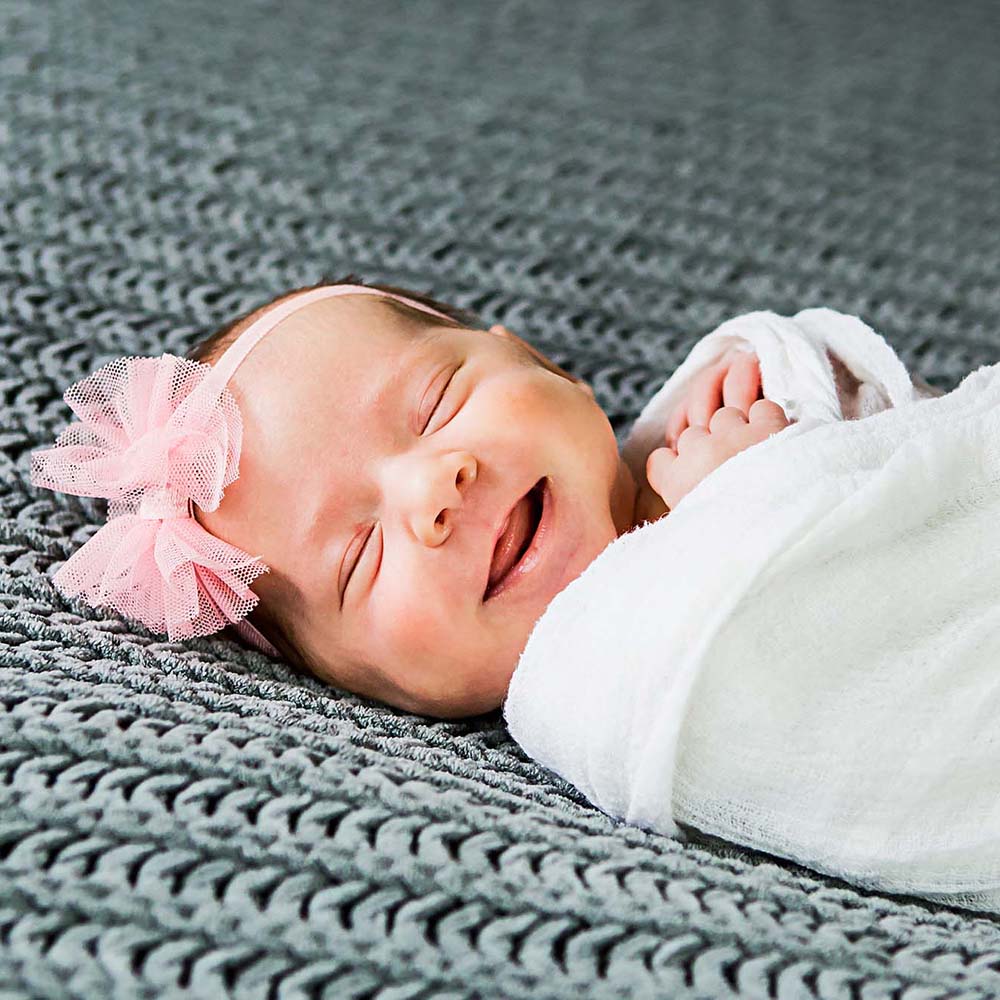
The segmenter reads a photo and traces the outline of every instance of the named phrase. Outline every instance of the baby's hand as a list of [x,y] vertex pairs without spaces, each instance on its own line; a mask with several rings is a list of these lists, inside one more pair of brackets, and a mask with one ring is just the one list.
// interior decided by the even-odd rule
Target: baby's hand
[[732,456],[788,426],[789,422],[781,406],[771,400],[761,399],[749,406],[749,422],[741,410],[730,405],[716,410],[709,420],[708,427],[693,425],[683,430],[677,440],[676,448],[664,447],[654,449],[647,458],[646,473],[650,485],[663,500],[669,509],[674,509],[683,497],[711,472]]
[[718,361],[695,376],[685,395],[668,418],[665,431],[667,446],[675,447],[681,433],[689,426],[708,427],[711,416],[722,407],[736,407],[746,415],[755,400],[762,397],[759,362],[755,353],[732,347]]

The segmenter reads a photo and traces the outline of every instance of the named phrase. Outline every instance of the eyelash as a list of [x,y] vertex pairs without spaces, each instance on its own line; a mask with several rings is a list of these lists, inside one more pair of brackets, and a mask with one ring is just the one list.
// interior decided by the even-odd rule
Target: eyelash
[[[451,384],[461,365],[459,365],[452,372],[441,391],[435,404],[423,426],[420,432],[422,435],[426,430],[445,397]],[[353,578],[355,571],[362,560],[368,543],[374,531],[374,524],[361,546],[345,581],[344,590],[345,594]]]
[[434,406],[423,425],[420,431],[421,435],[425,433],[427,428],[441,404],[453,380],[459,369],[456,367],[452,372],[444,386]]
[[352,580],[356,570],[363,558],[366,547],[374,531],[374,524],[358,550],[358,554],[354,561],[344,585],[344,592],[345,594]]

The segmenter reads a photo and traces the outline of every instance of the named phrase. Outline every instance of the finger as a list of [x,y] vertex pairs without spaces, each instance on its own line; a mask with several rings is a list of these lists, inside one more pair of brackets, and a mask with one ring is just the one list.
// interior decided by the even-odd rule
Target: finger
[[758,397],[761,385],[759,363],[756,355],[739,351],[725,377],[722,394],[724,407],[738,407],[746,416],[751,405]]
[[760,399],[753,403],[749,412],[749,419],[750,423],[770,422],[787,425],[789,421],[782,407],[774,401],[766,399]]
[[694,425],[690,425],[682,431],[676,442],[675,451],[679,452],[683,448],[688,447],[697,439],[709,436],[709,431],[706,426]]
[[687,414],[687,402],[683,401],[671,414],[666,425],[665,436],[668,446],[673,446],[683,429],[688,425]]
[[712,414],[722,405],[722,384],[728,369],[728,363],[715,365],[700,376],[696,391],[692,391],[688,411],[688,424],[707,427]]
[[711,417],[709,427],[710,433],[717,433],[733,426],[747,426],[748,418],[740,408],[733,406],[719,408]]
[[665,478],[672,463],[677,460],[677,456],[670,448],[657,448],[650,452],[646,464],[646,476],[649,483],[658,493],[664,488]]

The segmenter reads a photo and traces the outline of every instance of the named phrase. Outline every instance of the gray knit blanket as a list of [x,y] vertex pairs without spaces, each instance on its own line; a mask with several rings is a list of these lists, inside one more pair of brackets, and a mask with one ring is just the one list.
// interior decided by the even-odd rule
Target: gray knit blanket
[[350,273],[428,293],[510,327],[593,385],[619,436],[699,337],[737,313],[824,305],[860,316],[890,341],[909,368],[947,390],[977,365],[1000,361],[1000,12],[994,0],[649,2],[211,0],[0,0],[0,1000],[187,996],[255,1000],[721,997],[927,1000],[1000,996],[1000,925],[988,917],[870,893],[704,836],[684,845],[614,821],[519,751],[496,713],[453,723],[409,715],[333,689],[221,637],[174,643],[58,594],[50,576],[104,521],[102,502],[33,488],[29,451],[49,444],[72,417],[61,396],[68,385],[121,354],[180,353],[216,327],[284,290]]

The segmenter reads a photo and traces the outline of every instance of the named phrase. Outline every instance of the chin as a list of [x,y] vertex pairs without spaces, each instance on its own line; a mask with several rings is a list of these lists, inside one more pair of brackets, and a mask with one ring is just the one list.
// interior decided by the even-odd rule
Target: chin
[[549,601],[582,574],[590,565],[618,536],[617,530],[609,508],[602,511],[600,517],[587,518],[588,529],[567,566],[561,582],[549,597]]
[[495,711],[501,706],[505,694],[506,688],[504,692],[496,696],[485,693],[460,699],[437,701],[429,704],[423,714],[445,719],[460,719],[484,714]]

